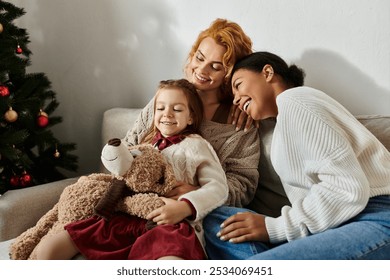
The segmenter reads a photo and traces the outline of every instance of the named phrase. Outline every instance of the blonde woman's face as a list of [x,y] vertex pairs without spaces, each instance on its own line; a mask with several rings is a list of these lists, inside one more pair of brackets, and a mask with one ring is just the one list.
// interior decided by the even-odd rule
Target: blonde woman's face
[[224,80],[226,74],[226,70],[222,63],[222,58],[226,51],[226,48],[216,43],[214,39],[208,37],[203,39],[198,48],[187,67],[187,78],[190,82],[194,84],[197,89],[203,91],[208,91],[215,90],[220,88]]

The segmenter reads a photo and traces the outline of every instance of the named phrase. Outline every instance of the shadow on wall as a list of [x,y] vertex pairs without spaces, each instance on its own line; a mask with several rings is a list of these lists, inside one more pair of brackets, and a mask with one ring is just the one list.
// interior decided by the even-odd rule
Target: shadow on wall
[[355,115],[374,114],[381,114],[390,115],[390,91],[378,86],[374,80],[369,77],[372,73],[365,73],[352,65],[341,56],[327,50],[312,49],[304,52],[300,60],[296,61],[296,64],[304,69],[306,74],[305,84],[322,90],[345,106],[349,111]]
[[60,105],[56,113],[64,117],[64,122],[53,129],[62,141],[76,142],[80,164],[79,175],[99,171],[100,157],[102,144],[100,140],[102,115],[105,110],[112,107],[143,107],[154,94],[158,81],[162,79],[173,78],[181,76],[185,50],[180,46],[172,27],[177,24],[174,17],[166,5],[156,5],[154,0],[134,1],[104,1],[86,0],[82,1],[41,0],[28,3],[29,21],[25,25],[28,30],[33,29],[34,37],[30,36],[34,48],[33,65],[39,65],[39,72],[45,72],[53,84],[53,88],[57,93]]

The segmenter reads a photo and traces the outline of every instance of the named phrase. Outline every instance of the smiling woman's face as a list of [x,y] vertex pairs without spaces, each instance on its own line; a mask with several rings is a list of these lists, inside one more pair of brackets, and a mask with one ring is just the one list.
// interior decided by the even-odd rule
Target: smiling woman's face
[[226,74],[226,71],[222,63],[222,58],[226,51],[226,48],[216,43],[215,40],[207,36],[200,44],[197,50],[192,58],[190,63],[187,67],[187,79],[195,85],[198,90],[207,91],[219,89],[223,82]]
[[244,111],[255,120],[261,120],[275,115],[274,109],[275,99],[272,88],[267,81],[267,75],[263,72],[259,73],[244,69],[239,69],[233,74],[232,81],[232,88],[234,96],[234,104],[238,105],[240,109]]

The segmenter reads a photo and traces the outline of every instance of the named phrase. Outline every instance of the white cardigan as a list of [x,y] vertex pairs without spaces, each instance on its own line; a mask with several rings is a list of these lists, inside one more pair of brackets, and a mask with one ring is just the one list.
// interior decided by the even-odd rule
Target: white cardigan
[[166,148],[161,151],[164,157],[173,168],[175,174],[176,180],[185,182],[191,185],[200,186],[198,190],[187,193],[179,197],[178,200],[185,198],[191,202],[195,209],[197,214],[195,220],[197,221],[203,218],[214,209],[224,204],[228,197],[228,189],[226,175],[214,150],[210,144],[205,139],[198,135],[193,134],[188,136],[180,142]]
[[320,232],[339,225],[355,216],[364,209],[370,197],[390,194],[390,154],[380,141],[340,104],[323,92],[307,87],[300,87],[287,90],[277,97],[278,114],[271,147],[271,161],[282,182],[287,195],[292,205],[283,207],[281,216],[277,218],[266,217],[266,226],[272,243],[295,239]]
[[189,192],[179,197],[178,200],[185,198],[191,202],[196,211],[196,217],[193,221],[189,221],[195,232],[203,247],[205,246],[204,233],[202,222],[203,218],[211,211],[225,203],[228,197],[229,192],[226,175],[212,146],[205,139],[198,135],[193,135],[188,136],[179,143],[169,146],[161,151],[164,157],[173,168],[175,174],[176,180],[185,182],[192,185],[201,186],[197,190]]

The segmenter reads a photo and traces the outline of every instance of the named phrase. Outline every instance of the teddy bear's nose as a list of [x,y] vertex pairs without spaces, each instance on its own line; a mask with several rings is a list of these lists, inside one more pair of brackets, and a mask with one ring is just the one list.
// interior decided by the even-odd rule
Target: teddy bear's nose
[[117,138],[113,138],[112,140],[111,138],[108,142],[108,145],[115,146],[117,147],[118,146],[121,144],[121,140]]

